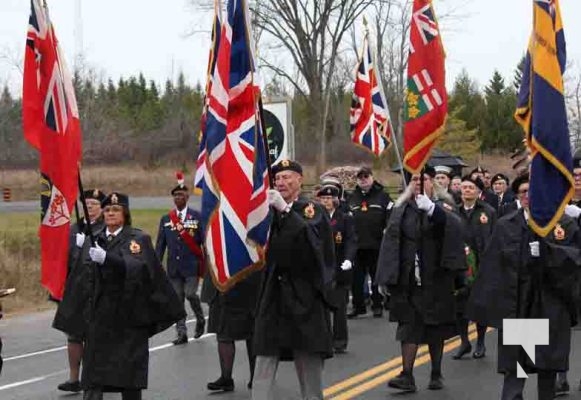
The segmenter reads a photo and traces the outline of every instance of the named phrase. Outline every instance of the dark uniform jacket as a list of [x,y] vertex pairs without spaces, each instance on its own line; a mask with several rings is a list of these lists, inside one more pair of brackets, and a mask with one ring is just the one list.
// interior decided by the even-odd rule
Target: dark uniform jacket
[[487,203],[496,211],[498,210],[499,206],[499,199],[497,195],[492,191],[489,189],[485,189],[481,194],[479,199]]
[[[568,369],[568,361],[570,346],[570,327],[576,324],[577,312],[579,274],[581,263],[581,253],[580,249],[581,233],[577,224],[568,217],[563,217],[553,232],[543,239],[535,235],[528,226],[522,209],[498,220],[489,245],[483,255],[479,273],[473,287],[467,307],[468,317],[485,325],[502,329],[504,318],[535,319],[549,319],[549,346],[536,346],[536,364],[532,364],[520,346],[502,346],[502,334],[499,335],[498,366],[499,372],[515,371],[517,359],[526,371],[545,370],[564,371]],[[540,241],[540,258],[533,258],[530,254],[529,242]]]
[[[408,201],[393,209],[380,249],[376,279],[377,285],[387,285],[390,290],[390,320],[402,323],[411,323],[416,311],[420,313],[425,324],[434,325],[454,322],[456,318],[454,290],[455,281],[458,271],[466,269],[464,246],[459,238],[463,235],[461,222],[459,216],[437,204],[431,218],[426,213],[418,209],[414,201]],[[420,274],[422,291],[421,308],[415,311],[409,297],[416,284],[415,271],[416,252],[420,259]]]
[[459,207],[459,214],[462,220],[464,227],[464,243],[469,246],[476,256],[476,263],[478,264],[486,246],[490,239],[493,228],[496,222],[496,212],[490,205],[480,200],[477,200],[472,210],[466,210],[461,204]]
[[369,192],[364,193],[358,185],[349,197],[349,205],[355,221],[355,228],[358,239],[358,249],[362,250],[365,249],[378,250],[380,247],[384,229],[387,223],[393,204],[389,195],[383,190],[383,186],[375,181]]
[[[59,307],[59,312],[66,314],[58,325],[56,317],[54,327],[68,333],[76,326],[86,326],[86,332],[77,332],[86,338],[83,362],[82,381],[83,388],[102,387],[106,390],[137,389],[147,388],[148,364],[148,338],[166,329],[185,316],[183,304],[177,297],[155,253],[149,236],[138,229],[127,226],[111,241],[106,240],[104,231],[98,236],[98,244],[108,252],[103,266],[92,263],[88,256],[91,241],[86,240],[76,269],[85,271],[96,268],[95,273],[89,273],[91,286],[94,290],[85,302],[89,305],[81,308],[85,310],[82,314],[71,315],[69,311],[79,306],[68,306],[78,300],[66,291],[62,302]],[[85,319],[84,323],[79,324],[74,321],[75,317]]]
[[[158,234],[156,244],[156,254],[162,262],[166,249],[168,250],[167,267],[167,272],[170,277],[180,277],[184,278],[198,275],[199,271],[199,260],[180,236],[174,225],[172,223],[168,214],[167,214],[160,219]],[[183,223],[184,227],[201,248],[203,239],[203,229],[201,223],[201,216],[199,212],[193,209],[188,207],[186,211],[186,217]]]
[[345,213],[339,209],[336,209],[330,218],[330,222],[335,246],[336,265],[335,274],[335,280],[338,285],[351,285],[352,276],[352,270],[344,271],[339,267],[345,260],[349,260],[353,265],[357,250],[357,238],[354,225],[353,217],[349,213]]
[[[91,268],[86,268],[80,260],[82,253],[86,259],[88,256],[88,247],[83,249],[76,246],[76,234],[79,233],[79,224],[77,223],[71,226],[71,234],[68,263],[68,269],[64,292],[66,296],[60,304],[55,315],[53,325],[56,329],[63,330],[65,325],[70,330],[65,332],[78,338],[82,338],[87,329],[86,322],[88,320],[89,306],[88,299],[91,295],[93,288],[91,282]],[[105,226],[101,219],[91,225],[91,231],[95,239],[102,232]],[[90,238],[86,235],[85,244],[90,243]],[[81,319],[79,316],[85,316]]]
[[292,359],[293,349],[311,353],[317,353],[324,357],[332,357],[332,344],[329,317],[329,303],[325,297],[325,286],[331,282],[336,267],[332,232],[327,215],[319,205],[301,199],[294,202],[291,211],[286,214],[277,213],[271,232],[267,258],[267,264],[264,271],[255,323],[254,348],[256,355],[273,356],[280,356],[282,360]]

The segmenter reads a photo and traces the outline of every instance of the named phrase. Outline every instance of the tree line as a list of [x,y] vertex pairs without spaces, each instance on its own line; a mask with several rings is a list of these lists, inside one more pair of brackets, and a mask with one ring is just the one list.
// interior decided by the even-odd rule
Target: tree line
[[[190,167],[197,156],[197,148],[204,89],[200,83],[189,85],[184,74],[180,73],[175,83],[169,80],[161,84],[148,80],[141,74],[113,81],[99,82],[89,74],[85,76],[75,73],[74,83],[83,131],[83,160],[84,164],[135,162],[153,168],[158,165],[170,163]],[[507,153],[520,146],[523,138],[522,131],[513,118],[520,76],[518,67],[513,77],[509,81],[496,71],[482,91],[475,80],[465,70],[458,76],[449,94],[449,117],[446,131],[440,144],[441,148],[470,159],[480,152],[500,151]],[[348,83],[331,91],[326,123],[325,143],[331,163],[356,162],[369,157],[365,151],[350,144],[349,111],[352,83]],[[29,167],[36,165],[38,155],[24,142],[21,125],[21,99],[13,97],[6,86],[0,96],[0,159],[2,168]],[[318,158],[321,147],[312,145],[320,139],[313,136],[310,116],[315,112],[309,96],[303,93],[289,94],[275,79],[265,90],[265,98],[287,96],[292,99],[293,119],[295,134],[296,157],[305,162],[314,163]],[[398,104],[391,104],[392,119],[397,120]],[[395,93],[386,93],[389,98],[397,97]]]

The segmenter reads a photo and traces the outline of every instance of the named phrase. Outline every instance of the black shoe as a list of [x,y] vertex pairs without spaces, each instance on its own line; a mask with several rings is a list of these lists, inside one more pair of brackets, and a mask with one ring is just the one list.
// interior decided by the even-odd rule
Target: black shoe
[[195,333],[193,337],[196,339],[200,338],[204,333],[205,329],[205,321],[203,318],[202,320],[198,320],[196,323]]
[[413,375],[402,372],[398,376],[388,381],[388,387],[395,388],[407,392],[415,392],[417,389],[415,384],[415,380]]
[[178,336],[172,343],[174,345],[179,345],[186,344],[188,343],[188,339],[187,335],[183,334],[179,335]]
[[461,345],[458,350],[453,357],[453,359],[457,360],[461,359],[464,355],[468,354],[472,351],[472,347],[470,343],[466,344],[461,344]]
[[253,383],[252,381],[249,381],[247,385],[247,387],[250,391],[252,389]]
[[213,391],[233,391],[234,389],[234,383],[233,379],[228,379],[221,377],[216,380],[216,381],[208,383],[207,385],[207,389]]
[[429,390],[441,390],[444,386],[443,382],[443,378],[441,374],[433,374],[431,377],[428,387]]
[[365,315],[367,311],[363,309],[358,310],[354,309],[354,310],[347,314],[347,318],[350,319],[352,319],[357,317],[360,315]]
[[570,387],[567,378],[567,374],[565,373],[557,373],[555,385],[555,397],[560,396],[566,395],[570,392]]
[[373,310],[373,317],[376,318],[381,318],[383,316],[383,312],[382,308],[377,308]]
[[334,348],[334,352],[337,354],[342,354],[346,353],[346,346],[342,346],[340,347],[336,347]]
[[478,344],[477,342],[476,348],[473,354],[473,358],[478,359],[485,357],[486,353],[486,348],[484,344]]
[[63,383],[62,383],[57,386],[58,390],[69,392],[73,392],[76,393],[81,391],[82,389],[79,381],[67,381]]

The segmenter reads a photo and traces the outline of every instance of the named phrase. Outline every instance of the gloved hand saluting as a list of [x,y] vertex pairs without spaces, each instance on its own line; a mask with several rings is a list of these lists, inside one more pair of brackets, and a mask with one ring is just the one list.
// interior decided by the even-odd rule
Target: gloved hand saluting
[[269,189],[268,192],[268,201],[270,206],[271,206],[280,212],[282,212],[289,209],[290,207],[289,206],[278,191],[273,189]]
[[94,245],[97,247],[91,247],[89,250],[89,256],[92,261],[97,263],[101,265],[104,264],[106,256],[106,251],[97,244]]
[[352,268],[352,262],[350,260],[346,260],[340,265],[341,270],[346,271],[351,270]]
[[435,204],[429,197],[424,194],[420,194],[416,196],[416,203],[419,209],[425,211],[430,217],[433,213],[435,208]]
[[82,248],[85,240],[85,234],[83,233],[77,233],[76,236],[76,245],[78,248]]

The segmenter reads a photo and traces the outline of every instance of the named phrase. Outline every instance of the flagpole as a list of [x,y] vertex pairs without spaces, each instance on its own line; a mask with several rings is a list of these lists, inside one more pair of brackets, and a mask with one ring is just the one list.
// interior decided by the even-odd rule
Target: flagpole
[[[403,164],[403,160],[400,153],[398,141],[399,137],[403,137],[403,127],[401,111],[400,110],[398,121],[398,128],[396,133],[393,139],[396,155],[399,163],[401,176],[403,184],[403,189],[407,188],[407,181],[405,177],[405,170]],[[390,124],[391,126],[391,119]],[[392,131],[393,133],[393,126]]]
[[88,206],[87,205],[82,182],[81,177],[80,168],[79,166],[78,170],[78,187],[80,195],[80,199],[82,204],[85,222],[86,222],[85,227],[85,234],[90,238],[91,246],[95,248],[96,242],[94,236],[93,236],[89,218]]

